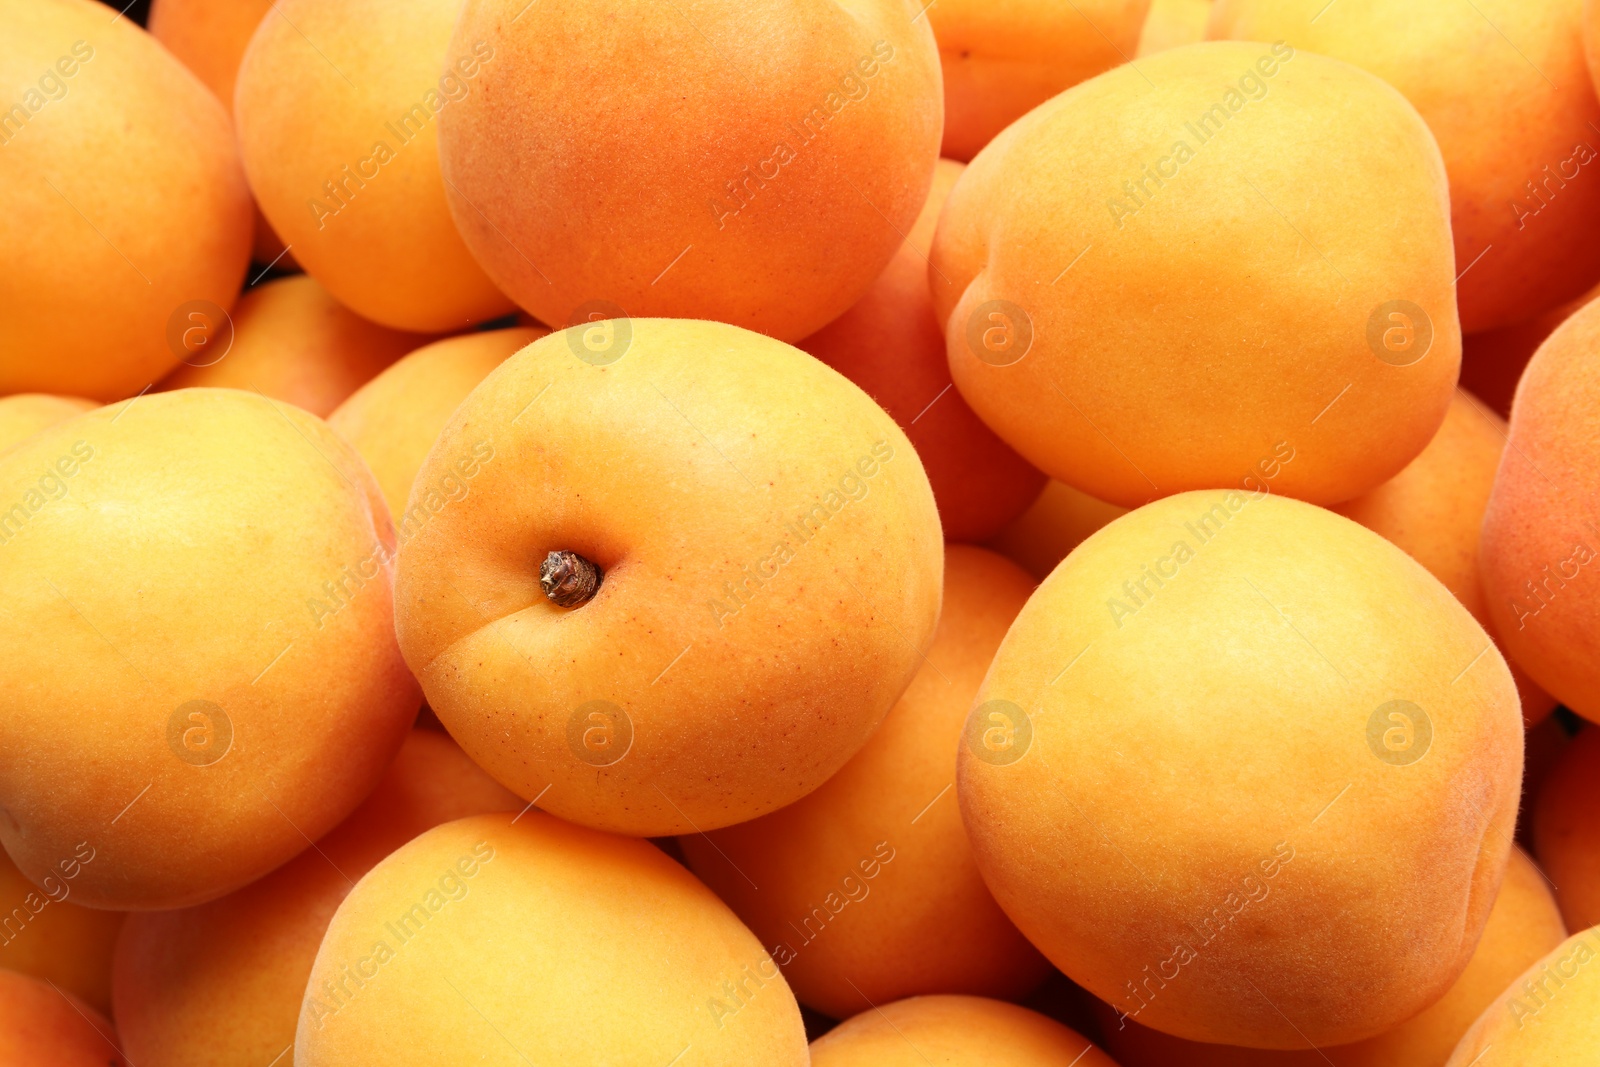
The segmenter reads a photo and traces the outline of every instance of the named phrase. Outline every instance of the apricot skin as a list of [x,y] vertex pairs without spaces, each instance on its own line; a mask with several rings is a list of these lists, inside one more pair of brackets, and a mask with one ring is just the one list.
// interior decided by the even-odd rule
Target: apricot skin
[[1581,930],[1600,924],[1600,821],[1595,817],[1600,810],[1600,730],[1588,726],[1565,747],[1536,797],[1532,823],[1534,847],[1542,865],[1549,873],[1564,917],[1570,929]]
[[9,650],[0,668],[0,804],[0,842],[30,881],[71,876],[77,903],[126,910],[181,907],[215,898],[278,867],[340,821],[375,785],[417,711],[418,693],[395,644],[390,593],[394,532],[375,483],[356,454],[317,419],[286,404],[231,390],[192,389],[137,397],[54,426],[0,456],[0,501],[17,502],[0,523],[1,644]]
[[42,430],[99,406],[96,402],[82,398],[39,394],[24,393],[0,397],[0,453]]
[[1460,350],[1445,174],[1436,144],[1416,112],[1394,89],[1353,66],[1283,45],[1211,41],[1166,51],[1077,85],[1016,122],[974,159],[949,195],[936,235],[929,269],[956,387],[995,433],[1045,473],[1107,503],[1130,506],[1185,490],[1239,485],[1284,449],[1297,455],[1273,483],[1273,491],[1324,505],[1352,498],[1391,477],[1424,448],[1442,421],[1458,371]]
[[1579,296],[1600,280],[1600,180],[1592,172],[1600,163],[1593,146],[1600,107],[1585,64],[1581,32],[1583,0],[1474,0],[1469,4],[1419,4],[1404,0],[1343,0],[1325,9],[1326,0],[1215,0],[1208,37],[1278,41],[1355,64],[1384,79],[1412,101],[1436,138],[1448,172],[1462,332],[1469,334],[1521,322]]
[[[0,290],[0,393],[47,392],[111,401],[133,395],[175,366],[181,352],[168,341],[169,321],[185,304],[201,300],[225,310],[233,304],[247,266],[251,236],[250,199],[227,113],[200,81],[140,28],[91,0],[5,0],[0,3],[0,82],[23,96],[0,129],[7,179],[0,187],[0,247],[6,248]],[[39,88],[40,79],[52,79],[49,98]]]
[[77,996],[103,1014],[111,1011],[111,968],[112,950],[124,917],[121,913],[82,907],[72,901],[72,881],[54,874],[43,888],[35,885],[22,875],[8,856],[0,851],[0,967],[42,978]]
[[415,477],[433,444],[457,408],[486,376],[515,352],[548,333],[544,328],[515,328],[464,334],[421,347],[394,363],[345,399],[327,419],[331,428],[355,447],[376,477],[402,540],[408,538],[411,527],[423,519],[424,511],[405,521],[406,505]]
[[[912,447],[890,417],[844,377],[789,345],[723,323],[636,319],[571,329],[538,340],[493,371],[457,410],[417,475],[410,504],[429,508],[400,553],[396,601],[399,642],[433,709],[464,749],[499,781],[563,819],[647,837],[709,830],[763,815],[816,789],[858,750],[911,681],[938,616],[943,546],[933,494]],[[552,551],[574,551],[599,567],[604,577],[593,600],[569,610],[547,600],[539,585],[539,567]]]
[[1006,630],[1034,587],[1028,575],[1008,560],[984,549],[953,544],[947,548],[943,607],[938,628],[915,680],[862,750],[818,790],[771,815],[708,834],[679,838],[690,867],[740,915],[774,953],[798,999],[831,1017],[843,1018],[879,1004],[916,994],[965,993],[1006,998],[1022,996],[1041,983],[1051,969],[996,906],[974,863],[953,793],[955,751],[971,700]]
[[372,794],[348,818],[311,848],[268,876],[228,896],[194,908],[133,914],[116,948],[116,1013],[124,1048],[134,1063],[171,1067],[207,1067],[216,1063],[266,1065],[292,1044],[307,983],[327,924],[354,883],[388,854],[430,827],[472,815],[520,809],[524,804],[469,761],[454,743],[436,730],[413,730]]
[[980,421],[951,384],[942,329],[935,315],[928,280],[927,256],[940,211],[962,165],[941,159],[926,204],[902,246],[866,295],[835,321],[797,344],[860,386],[893,416],[916,448],[932,485],[946,539],[957,542],[983,542],[1022,512],[1041,490],[1046,479]]
[[1600,929],[1592,928],[1576,933],[1523,973],[1486,1009],[1452,1054],[1446,1067],[1520,1067],[1524,1065],[1573,1065],[1591,1062],[1600,1039]]
[[232,312],[233,344],[223,356],[199,352],[160,383],[161,390],[195,387],[234,388],[285,401],[324,419],[353,392],[406,353],[428,342],[429,336],[395,330],[367,321],[337,302],[315,279],[304,274],[271,281],[245,292]]
[[1516,976],[1566,939],[1568,933],[1544,875],[1520,849],[1513,849],[1506,876],[1472,959],[1455,984],[1439,1001],[1394,1029],[1361,1043],[1295,1051],[1271,1051],[1187,1042],[1146,1028],[1131,1020],[1119,1020],[1115,1011],[1097,1001],[1097,1011],[1108,1048],[1125,1067],[1297,1067],[1443,1067],[1465,1032]]
[[1044,0],[942,0],[927,6],[927,18],[938,42],[944,82],[945,124],[942,155],[960,161],[968,161],[1006,127],[1039,104],[1074,85],[1129,60],[1135,53],[1151,0],[1080,0],[1064,5]]
[[1095,531],[1127,513],[1128,509],[1099,501],[1065,484],[1052,479],[1028,509],[988,542],[988,546],[1017,562],[1041,581],[1079,544]]
[[456,29],[453,52],[481,41],[495,52],[476,91],[441,114],[441,159],[453,215],[468,246],[501,288],[541,321],[559,328],[586,319],[598,300],[616,314],[725,321],[793,343],[817,330],[859,300],[892,257],[924,203],[938,153],[943,108],[936,46],[918,0],[704,0],[688,15],[638,0],[598,7],[585,0],[468,0]]
[[882,1005],[851,1018],[814,1042],[810,1050],[812,1067],[924,1067],[931,1062],[946,1067],[1117,1067],[1112,1059],[1077,1032],[1046,1017],[1010,1003],[971,996],[943,995],[915,997]]
[[1508,442],[1484,518],[1480,555],[1489,610],[1509,654],[1537,684],[1578,714],[1600,721],[1600,515],[1595,504],[1600,475],[1600,339],[1600,303],[1584,306],[1544,342],[1528,365],[1513,403]]
[[991,891],[1021,931],[1065,974],[1137,1021],[1190,1040],[1279,1049],[1360,1041],[1399,1024],[1440,997],[1466,968],[1501,881],[1516,814],[1524,737],[1512,678],[1484,631],[1433,576],[1393,545],[1345,518],[1292,499],[1216,491],[1182,494],[1136,510],[1090,536],[1044,581],[1011,628],[976,698],[959,759],[958,791],[974,852]]
[[94,1008],[36,978],[0,968],[0,1063],[10,1067],[132,1067],[118,1051],[116,1032],[109,1021]]

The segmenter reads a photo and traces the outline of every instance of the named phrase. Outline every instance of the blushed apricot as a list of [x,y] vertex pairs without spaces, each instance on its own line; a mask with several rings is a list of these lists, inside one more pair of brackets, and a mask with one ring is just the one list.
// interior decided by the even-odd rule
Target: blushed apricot
[[[1478,561],[1478,544],[1484,515],[1505,446],[1506,425],[1477,399],[1457,389],[1443,425],[1428,446],[1398,475],[1363,496],[1335,507],[1335,511],[1358,522],[1394,543],[1438,578],[1485,629],[1494,634]],[[1530,725],[1551,714],[1556,701],[1537,687],[1513,662],[1508,662],[1520,692],[1525,723]]]
[[28,975],[0,969],[0,1065],[7,1067],[131,1067],[119,1053],[115,1029],[101,1013],[75,997]]
[[494,782],[439,731],[413,729],[373,793],[343,823],[289,863],[239,891],[196,908],[133,914],[118,944],[116,960],[116,1014],[125,1050],[135,1064],[163,1067],[209,1067],[215,1063],[268,1065],[291,1047],[316,952],[336,908],[356,882],[389,853],[431,827],[472,815],[521,809],[524,803]]
[[1202,1044],[1175,1038],[1122,1018],[1102,1003],[1097,1007],[1107,1047],[1125,1067],[1317,1067],[1442,1067],[1466,1031],[1514,978],[1568,937],[1546,879],[1521,849],[1513,849],[1505,878],[1470,963],[1450,990],[1437,1002],[1392,1030],[1361,1043],[1290,1051],[1275,1051]]
[[1479,553],[1490,612],[1507,652],[1539,685],[1572,710],[1593,720],[1600,719],[1600,527],[1600,432],[1600,304],[1589,303],[1552,334],[1529,362],[1514,400],[1507,446],[1486,512]]
[[1575,1065],[1589,1062],[1600,1043],[1600,956],[1600,930],[1592,928],[1573,935],[1521,975],[1483,1013],[1462,1040],[1447,1063],[1447,1067],[1523,1067],[1527,1065]]
[[1600,923],[1600,734],[1600,730],[1591,726],[1581,731],[1564,749],[1536,797],[1532,821],[1534,850],[1556,886],[1556,895],[1569,928],[1582,930]]
[[397,329],[438,334],[508,313],[513,307],[472,258],[451,220],[439,171],[437,130],[442,112],[483,91],[484,73],[496,62],[491,50],[470,40],[458,52],[449,43],[460,0],[357,0],[331,5],[314,0],[278,0],[253,37],[238,70],[234,111],[245,168],[260,208],[299,261],[335,298],[369,320]]
[[794,343],[840,315],[872,286],[922,209],[937,158],[942,116],[937,51],[918,0],[703,0],[692,13],[641,0],[598,6],[584,0],[468,0],[456,29],[451,54],[463,54],[481,42],[496,58],[483,66],[476,90],[441,115],[441,159],[452,212],[469,248],[503,290],[541,321],[558,327],[622,314],[724,321]]
[[163,390],[199,387],[231,388],[260,394],[290,403],[324,419],[353,392],[405,354],[429,342],[429,336],[390,329],[360,317],[335,300],[313,277],[300,275],[273,280],[244,293],[231,315],[231,343],[225,352],[200,351],[157,386]]
[[1067,554],[1091,534],[1115,519],[1127,513],[1128,509],[1099,501],[1061,482],[1050,480],[1041,494],[1027,510],[988,542],[989,546],[1020,564],[1041,582]]
[[73,883],[56,872],[46,878],[44,886],[36,886],[24,877],[7,855],[0,851],[0,967],[44,979],[77,996],[103,1014],[111,1010],[111,953],[124,917],[122,913],[82,907],[71,901]]
[[233,304],[247,265],[250,241],[250,200],[226,112],[198,80],[138,26],[91,0],[3,0],[0,4],[0,84],[6,87],[0,97],[0,247],[7,249],[0,282],[0,393],[41,392],[77,395],[107,401],[132,395],[174,367],[183,351],[172,339],[170,326],[186,306],[198,303],[224,311]]
[[1588,77],[1581,35],[1583,0],[1475,0],[1471,3],[1422,5],[1399,0],[1216,0],[1208,33],[1210,37],[1275,41],[1356,64],[1396,87],[1416,107],[1438,141],[1448,173],[1461,325],[1467,334],[1524,321],[1580,295],[1600,280],[1600,178],[1594,126],[1600,123],[1600,102]]
[[945,123],[942,155],[961,161],[969,160],[1009,124],[1043,102],[1074,85],[1129,60],[1134,55],[1151,0],[1079,0],[1065,5],[1043,0],[942,0],[926,6],[927,18],[937,39],[944,79]]
[[797,344],[855,382],[894,417],[918,452],[932,484],[946,540],[977,542],[985,540],[1022,512],[1037,495],[1046,480],[979,420],[951,383],[941,326],[936,318],[928,282],[927,254],[944,200],[963,167],[941,159],[926,204],[902,246],[866,295],[835,321]]
[[25,393],[0,397],[0,453],[40,431],[98,406],[96,402],[77,397]]
[[768,816],[711,833],[680,838],[690,866],[762,938],[801,1002],[837,1019],[917,993],[967,993],[1006,998],[1020,997],[1041,983],[1051,969],[996,906],[973,860],[953,792],[956,751],[970,702],[1002,638],[1034,586],[1018,566],[986,549],[952,544],[946,552],[944,598],[939,624],[916,677],[864,748],[818,790]]
[[1576,299],[1533,318],[1510,326],[1464,336],[1460,386],[1483,400],[1500,416],[1509,418],[1514,393],[1528,362],[1538,348],[1559,326],[1600,293],[1599,287]]
[[[686,870],[648,842],[595,832],[532,810],[518,817],[485,814],[430,829],[383,860],[344,898],[327,929],[306,988],[293,1056],[296,1067],[337,1067],[360,1062],[412,1067],[512,1058],[538,1064],[669,1064],[673,1059],[713,1067],[806,1067],[807,1051],[800,1013],[777,967],[729,909]],[[614,1013],[620,1025],[594,1025],[597,1010]]]
[[138,397],[53,426],[0,456],[0,644],[8,650],[0,666],[0,841],[24,874],[42,888],[49,877],[71,880],[74,900],[87,906],[135,910],[186,906],[216,898],[280,866],[344,818],[375,786],[416,713],[419,695],[395,644],[390,586],[395,536],[376,484],[357,455],[318,419],[289,405],[233,390],[191,389]]
[[1467,965],[1500,884],[1516,815],[1523,735],[1513,679],[1486,634],[1440,582],[1393,545],[1349,520],[1301,502],[1261,493],[1184,493],[1131,512],[1089,537],[1042,583],[1008,633],[974,702],[959,758],[958,789],[974,854],[993,894],[1021,931],[1068,976],[1136,1021],[1191,1040],[1280,1049],[1361,1041],[1403,1022],[1441,997]]
[[811,1048],[812,1067],[924,1067],[933,1062],[945,1067],[1117,1067],[1111,1058],[1078,1033],[1035,1012],[1005,1002],[976,997],[951,995],[913,997],[864,1011],[815,1041]]
[[[994,432],[1047,474],[1108,503],[1130,506],[1176,492],[1271,479],[1273,491],[1327,505],[1361,494],[1395,474],[1428,443],[1443,418],[1460,363],[1445,175],[1436,144],[1412,106],[1379,79],[1346,64],[1285,46],[1213,41],[1162,52],[1079,84],[1020,119],[973,160],[950,194],[936,234],[930,272],[956,387]],[[1403,218],[1408,240],[1392,239]]]
[[358,451],[376,477],[402,540],[408,539],[410,526],[422,521],[425,511],[413,517],[409,526],[403,516],[415,477],[432,446],[456,409],[483,379],[513,353],[548,333],[544,328],[518,328],[470,333],[442,340],[416,350],[390,366],[344,400],[328,418],[329,425]]
[[938,617],[943,547],[933,496],[916,454],[889,415],[838,373],[787,344],[722,323],[626,318],[567,330],[537,340],[490,373],[453,415],[417,475],[410,501],[428,508],[401,551],[396,602],[400,644],[437,715],[469,755],[505,785],[563,819],[648,837],[708,830],[764,815],[814,790],[858,751],[910,682]]

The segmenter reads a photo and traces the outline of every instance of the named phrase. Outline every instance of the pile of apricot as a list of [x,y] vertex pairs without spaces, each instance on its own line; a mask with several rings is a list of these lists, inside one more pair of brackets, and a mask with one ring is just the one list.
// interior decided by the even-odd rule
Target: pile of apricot
[[0,1067],[513,1067],[1586,1067],[1600,1061],[1600,501],[1600,230],[1600,3],[1571,0],[125,0],[0,0]]

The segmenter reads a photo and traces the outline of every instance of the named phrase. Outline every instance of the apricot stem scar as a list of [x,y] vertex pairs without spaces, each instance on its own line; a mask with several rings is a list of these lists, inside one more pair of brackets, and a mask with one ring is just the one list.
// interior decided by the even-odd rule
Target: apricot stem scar
[[599,589],[603,576],[601,569],[591,561],[576,553],[568,550],[550,551],[541,565],[539,579],[542,590],[547,598],[560,607],[571,608],[580,606],[592,599]]

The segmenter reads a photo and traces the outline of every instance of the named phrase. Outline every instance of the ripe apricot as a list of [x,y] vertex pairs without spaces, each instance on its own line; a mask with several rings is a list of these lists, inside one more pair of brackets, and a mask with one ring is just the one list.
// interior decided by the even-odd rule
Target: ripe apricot
[[967,710],[997,647],[1034,586],[1027,573],[1003,557],[981,548],[951,544],[946,552],[943,608],[937,629],[915,679],[864,748],[818,790],[770,815],[705,835],[688,835],[679,839],[690,866],[746,922],[769,949],[801,1002],[834,1018],[844,1018],[878,1004],[916,994],[960,992],[1015,999],[1039,985],[1051,970],[996,905],[976,868],[953,794],[956,751]]
[[1129,60],[1134,55],[1151,0],[1078,0],[1065,6],[1044,0],[941,0],[925,7],[938,44],[944,82],[945,124],[942,155],[961,161],[969,160],[1007,126],[1038,105],[1074,85]]
[[624,314],[725,321],[793,343],[840,315],[871,287],[923,207],[937,157],[942,115],[937,51],[919,0],[706,0],[689,12],[638,0],[598,7],[583,0],[467,0],[451,46],[453,55],[482,43],[496,56],[480,74],[480,88],[441,115],[441,158],[452,212],[469,248],[503,290],[541,321],[557,327]]
[[1521,975],[1483,1013],[1452,1054],[1446,1067],[1521,1067],[1525,1065],[1581,1064],[1591,1061],[1600,1041],[1600,965],[1595,964],[1600,951],[1600,930],[1592,928],[1573,935]]
[[164,390],[204,386],[255,392],[290,403],[324,419],[348,396],[404,354],[430,341],[429,336],[391,329],[364,319],[336,301],[313,277],[297,275],[268,282],[244,293],[225,327],[157,387]]
[[127,909],[173,908],[213,899],[281,865],[341,820],[375,785],[417,711],[418,693],[395,644],[390,589],[394,533],[375,483],[356,454],[316,418],[286,404],[231,390],[191,389],[134,398],[51,427],[0,457],[0,645],[9,650],[0,667],[0,841],[24,874],[41,887],[50,876],[70,880],[75,900],[88,906]]
[[1044,581],[1012,626],[975,700],[959,759],[958,790],[975,856],[994,896],[1023,933],[1068,976],[1136,1021],[1191,1040],[1279,1049],[1360,1041],[1397,1025],[1440,998],[1466,967],[1500,883],[1516,815],[1523,735],[1514,683],[1493,642],[1440,582],[1393,545],[1349,520],[1304,503],[1265,494],[1213,491],[1182,494],[1136,510],[1090,536]]
[[132,395],[167,372],[182,355],[170,328],[189,305],[231,308],[247,265],[250,242],[250,200],[226,111],[194,76],[139,27],[91,0],[0,0],[0,86],[0,151],[5,159],[0,190],[0,247],[7,249],[0,287],[0,394],[34,391],[78,395],[107,402]]
[[1052,478],[1030,508],[988,542],[989,546],[1019,563],[1041,582],[1067,554],[1091,534],[1115,519],[1127,513],[1128,509],[1099,501]]
[[1552,334],[1528,364],[1514,402],[1507,445],[1484,518],[1480,554],[1489,610],[1509,654],[1541,687],[1578,714],[1600,721],[1600,524],[1596,495],[1600,472],[1600,304],[1589,303]]
[[1359,1043],[1293,1051],[1275,1051],[1202,1044],[1175,1038],[1122,1018],[1102,1003],[1097,1008],[1108,1048],[1125,1067],[1165,1067],[1177,1063],[1189,1067],[1381,1067],[1443,1067],[1463,1035],[1512,980],[1568,937],[1545,877],[1520,849],[1513,848],[1506,876],[1469,965],[1446,994],[1427,1009],[1388,1032]]
[[1595,816],[1600,810],[1600,730],[1585,727],[1561,753],[1536,798],[1532,823],[1534,850],[1556,886],[1556,896],[1569,928],[1580,930],[1600,924],[1600,825]]
[[[531,810],[519,816],[485,814],[430,829],[383,860],[345,897],[328,927],[306,988],[294,1050],[296,1067],[375,1063],[406,1067],[502,1059],[511,1053],[536,1064],[667,1064],[674,1060],[719,1066],[805,1067],[808,1054],[799,1010],[776,965],[728,908],[682,867],[648,842],[595,832]],[[597,1007],[613,1007],[626,1025],[594,1025]]]
[[[623,319],[574,328],[540,339],[501,364],[456,411],[418,473],[411,500],[430,508],[401,551],[396,597],[399,642],[435,713],[469,754],[510,789],[563,818],[605,829],[650,836],[713,830],[762,815],[815,790],[858,750],[911,681],[938,616],[943,547],[933,495],[914,450],[890,417],[847,379],[786,344],[719,322]],[[575,600],[540,571],[573,553],[591,580]]]
[[1448,173],[1461,325],[1467,334],[1524,321],[1580,295],[1600,279],[1600,178],[1587,172],[1600,165],[1593,126],[1600,123],[1600,103],[1586,73],[1581,35],[1583,0],[1475,0],[1467,4],[1419,4],[1399,0],[1216,0],[1208,33],[1210,37],[1276,41],[1352,63],[1384,79],[1413,103],[1437,139]]
[[44,429],[99,406],[96,402],[77,397],[25,393],[0,397],[0,453]]
[[[1179,491],[1230,486],[1271,473],[1273,491],[1323,504],[1349,499],[1393,476],[1428,443],[1443,418],[1460,364],[1445,176],[1437,147],[1416,112],[1394,89],[1353,66],[1281,45],[1213,41],[1162,52],[1080,84],[1027,114],[974,159],[949,196],[935,239],[930,272],[956,387],[994,432],[1046,473],[1108,503],[1130,506]],[[1403,218],[1407,240],[1392,238]]]
[[418,470],[452,414],[484,377],[512,354],[550,332],[543,328],[514,328],[464,334],[421,347],[394,363],[345,399],[328,418],[328,424],[360,453],[377,479],[403,543],[428,514],[426,498],[417,505],[423,509],[406,520],[407,500]]
[[1212,11],[1213,0],[1151,0],[1149,13],[1141,30],[1136,55],[1140,58],[1173,48],[1199,42],[1205,38],[1206,27]]
[[473,39],[456,51],[449,43],[460,0],[353,0],[332,5],[313,0],[278,0],[253,37],[238,70],[234,109],[244,164],[260,208],[299,261],[336,299],[369,320],[397,329],[438,334],[509,313],[513,307],[472,258],[451,220],[439,167],[437,130],[444,110],[483,92],[485,73],[496,61],[491,48]]
[[812,1067],[924,1067],[933,1062],[945,1067],[1117,1067],[1111,1058],[1075,1031],[1033,1011],[1006,1002],[970,996],[944,995],[914,997],[867,1010],[841,1024],[812,1044]]
[[357,881],[390,852],[431,827],[472,815],[521,809],[523,803],[470,762],[454,743],[437,730],[412,730],[373,793],[344,822],[281,869],[227,896],[193,908],[133,914],[116,948],[116,1014],[124,1048],[134,1063],[176,1067],[205,1067],[218,1062],[267,1065],[291,1047],[316,952],[336,908]]
[[39,979],[0,968],[0,1064],[18,1067],[131,1067],[119,1052],[115,1029],[102,1014],[79,999]]
[[935,316],[928,280],[927,255],[940,212],[949,190],[963,169],[960,164],[941,159],[926,204],[902,246],[866,295],[835,321],[797,344],[855,382],[892,415],[914,445],[932,484],[946,539],[980,543],[1020,514],[1037,495],[1046,480],[979,420],[951,384],[942,329]]
[[71,901],[73,883],[56,873],[46,877],[44,886],[36,886],[23,876],[9,857],[0,851],[0,967],[42,978],[77,996],[103,1014],[111,1011],[111,952],[124,917],[122,913],[82,907]]

